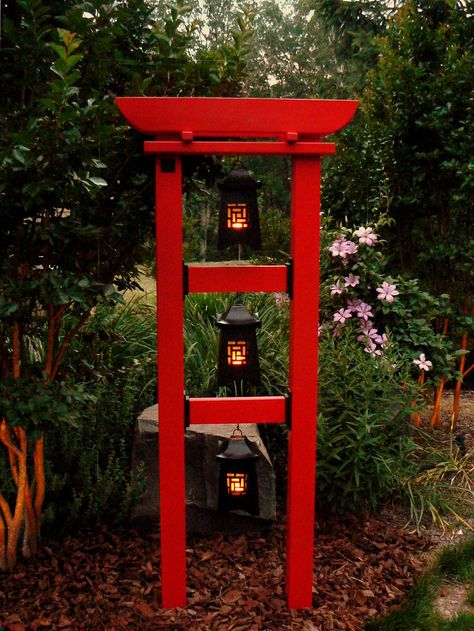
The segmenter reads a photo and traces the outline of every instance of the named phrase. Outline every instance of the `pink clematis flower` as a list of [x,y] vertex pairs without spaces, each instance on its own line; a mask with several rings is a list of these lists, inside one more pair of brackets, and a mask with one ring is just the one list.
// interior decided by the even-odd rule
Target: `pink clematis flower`
[[386,345],[388,340],[386,332],[380,336],[380,334],[373,338],[375,342],[381,346],[381,348],[385,348]]
[[432,367],[433,365],[431,361],[427,360],[424,353],[420,353],[419,359],[414,359],[413,362],[421,370],[429,371]]
[[378,293],[377,298],[380,300],[385,300],[389,303],[393,302],[395,296],[400,295],[395,285],[392,285],[384,281],[381,287],[375,288]]
[[366,326],[364,326],[361,330],[362,335],[358,336],[358,341],[362,341],[366,339],[372,340],[377,343],[379,343],[378,340],[382,337],[378,334],[378,330],[372,326],[372,322],[368,321]]
[[359,284],[360,280],[360,277],[351,273],[349,273],[348,277],[344,277],[345,285],[345,287],[354,287]]
[[345,245],[345,249],[346,255],[356,254],[358,248],[357,246],[354,242],[350,241],[346,241]]
[[346,308],[348,308],[352,312],[356,312],[358,307],[362,302],[362,300],[358,298],[351,298],[346,300]]
[[344,325],[345,321],[353,316],[350,310],[348,309],[341,308],[334,314],[333,319],[334,321],[340,323],[338,324]]
[[337,239],[336,239],[333,243],[328,249],[332,254],[333,257],[339,256],[344,257],[345,253],[345,245],[346,239],[342,237]]
[[363,228],[365,227],[361,227],[354,232],[355,236],[357,236],[360,244],[366,244],[371,247],[373,247],[377,241],[378,236],[371,227]]
[[340,256],[345,260],[349,254],[353,254],[357,252],[357,248],[356,244],[351,241],[346,240],[344,237],[339,237],[341,238],[336,239],[333,243],[328,249],[331,253],[333,257]]
[[382,350],[378,349],[376,345],[372,340],[368,340],[368,345],[364,348],[365,352],[369,353],[373,357],[382,355]]
[[372,308],[369,304],[362,301],[361,301],[357,307],[356,306],[357,317],[358,317],[364,320],[368,320],[369,318],[374,317],[372,310]]
[[341,281],[339,279],[335,284],[331,286],[331,295],[342,294],[344,290],[344,288],[340,286]]

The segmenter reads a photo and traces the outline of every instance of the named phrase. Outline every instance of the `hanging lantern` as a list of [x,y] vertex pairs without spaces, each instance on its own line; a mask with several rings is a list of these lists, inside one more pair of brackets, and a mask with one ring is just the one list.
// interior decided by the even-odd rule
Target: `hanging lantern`
[[261,182],[257,181],[251,177],[245,168],[239,166],[231,170],[229,174],[219,185],[221,192],[221,206],[219,218],[218,239],[218,249],[221,250],[233,244],[247,244],[254,249],[259,249],[261,245],[257,193],[257,189],[261,187]]
[[258,386],[260,382],[260,375],[258,351],[256,336],[256,328],[261,326],[261,322],[248,311],[244,305],[234,305],[217,319],[217,325],[221,330],[218,370],[218,386],[226,386],[242,381]]
[[259,513],[258,494],[258,487],[256,469],[256,461],[260,457],[252,448],[252,444],[243,434],[238,425],[230,438],[223,443],[223,449],[216,457],[220,464],[218,504],[218,511],[225,512],[239,510],[254,515]]

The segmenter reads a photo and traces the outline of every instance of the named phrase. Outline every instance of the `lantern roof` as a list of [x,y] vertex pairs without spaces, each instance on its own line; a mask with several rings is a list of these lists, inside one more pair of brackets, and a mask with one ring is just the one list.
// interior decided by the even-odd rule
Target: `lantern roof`
[[260,456],[251,449],[251,442],[244,436],[231,436],[228,440],[224,450],[215,456],[217,458],[227,460],[256,460]]
[[233,305],[224,313],[218,316],[216,325],[222,328],[226,326],[232,326],[261,327],[261,321],[249,312],[245,306],[241,304]]
[[241,166],[235,166],[230,172],[218,185],[220,189],[227,190],[255,190],[261,187],[261,182],[252,178],[245,167]]

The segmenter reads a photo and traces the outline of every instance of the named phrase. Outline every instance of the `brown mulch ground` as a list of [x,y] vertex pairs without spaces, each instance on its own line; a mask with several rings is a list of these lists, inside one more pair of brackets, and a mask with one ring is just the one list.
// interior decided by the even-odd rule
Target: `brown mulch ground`
[[279,525],[267,536],[237,536],[188,539],[188,604],[186,609],[160,610],[160,558],[159,535],[109,530],[89,531],[42,549],[37,558],[27,563],[20,561],[13,575],[0,577],[0,630],[17,631],[44,629],[107,631],[130,629],[153,630],[279,631],[284,629],[329,631],[333,629],[353,631],[362,629],[369,618],[383,614],[409,589],[425,564],[419,555],[431,545],[421,537],[366,516],[359,518],[332,519],[316,529],[315,572],[312,610],[288,611],[285,599],[285,526]]

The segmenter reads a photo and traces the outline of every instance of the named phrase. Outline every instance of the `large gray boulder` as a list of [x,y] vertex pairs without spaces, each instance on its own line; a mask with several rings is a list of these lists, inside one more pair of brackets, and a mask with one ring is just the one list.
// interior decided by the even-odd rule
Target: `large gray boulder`
[[[271,528],[276,516],[275,476],[269,456],[261,439],[257,424],[240,424],[241,429],[248,439],[255,443],[261,453],[256,465],[259,494],[259,515],[255,516],[233,513],[217,513],[219,465],[215,455],[220,451],[219,441],[230,436],[234,427],[230,425],[191,425],[185,432],[186,486],[186,508],[187,532],[206,534],[221,532],[259,531]],[[136,468],[142,461],[146,476],[145,492],[141,502],[132,510],[132,523],[137,527],[156,528],[159,524],[159,510],[158,421],[158,404],[144,410],[138,418],[135,432],[132,465]]]

